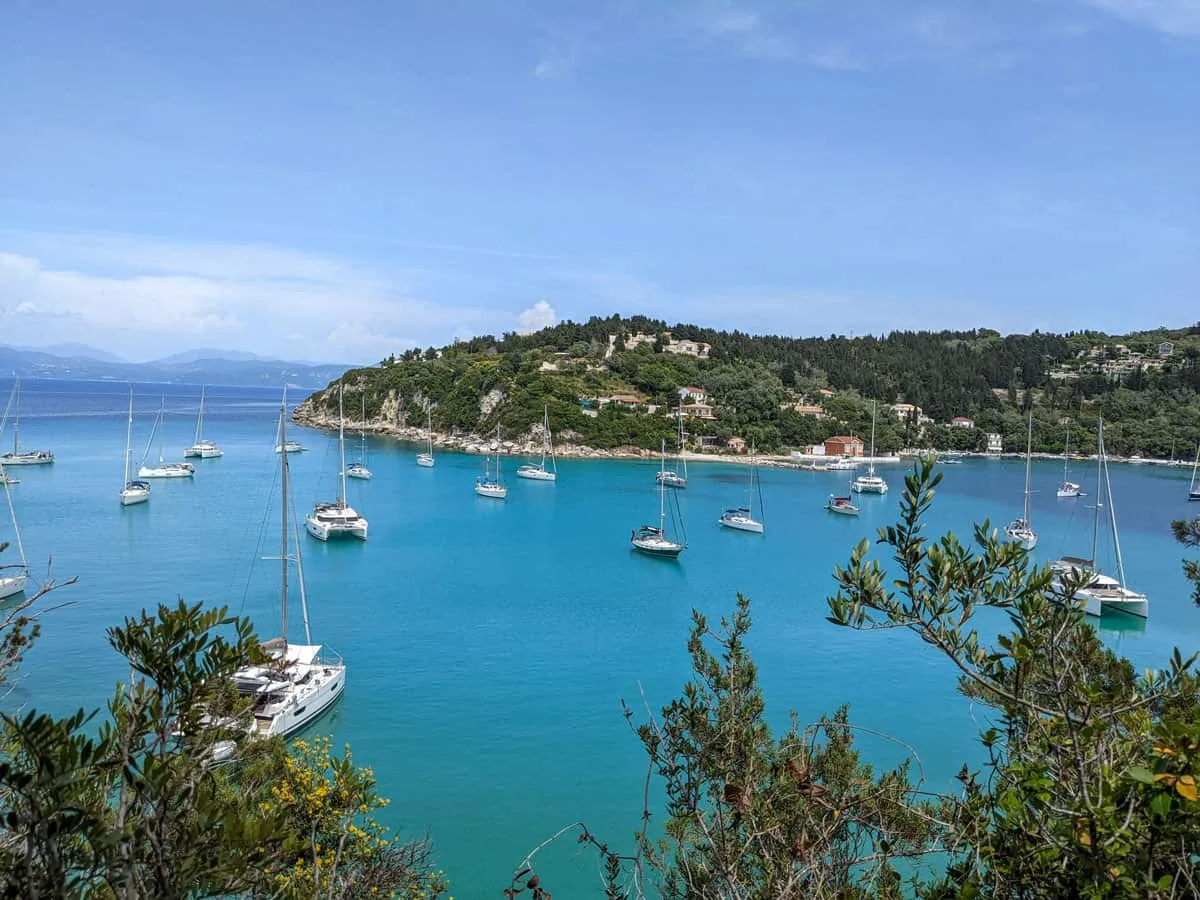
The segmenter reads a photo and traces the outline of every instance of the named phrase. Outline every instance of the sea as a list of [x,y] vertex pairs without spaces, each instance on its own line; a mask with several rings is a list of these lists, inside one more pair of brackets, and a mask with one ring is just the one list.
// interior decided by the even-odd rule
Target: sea
[[[989,712],[958,695],[951,665],[906,631],[854,633],[826,621],[835,565],[897,516],[906,463],[879,468],[892,491],[862,498],[859,519],[832,516],[822,508],[830,492],[845,493],[848,474],[762,468],[762,536],[724,530],[716,523],[723,508],[745,503],[748,469],[733,464],[695,463],[679,500],[689,548],[677,562],[641,557],[629,549],[630,530],[657,521],[659,501],[652,462],[559,460],[557,484],[516,479],[517,458],[503,460],[508,501],[481,499],[472,491],[482,458],[441,452],[433,469],[415,466],[415,446],[373,436],[364,442],[374,480],[349,482],[349,501],[370,523],[370,540],[326,545],[301,534],[312,638],[347,660],[347,690],[339,704],[308,731],[351,746],[355,762],[373,767],[382,794],[392,799],[382,818],[406,837],[429,837],[457,898],[499,896],[531,849],[576,822],[616,849],[631,849],[642,809],[648,761],[620,706],[625,700],[637,721],[677,697],[690,674],[686,643],[694,609],[716,623],[733,609],[739,591],[751,599],[754,624],[749,639],[773,728],[787,729],[792,711],[803,725],[848,703],[866,759],[880,766],[901,762],[911,746],[929,789],[949,789],[961,764],[982,758],[977,739]],[[54,466],[13,468],[12,504],[35,576],[77,581],[44,599],[43,633],[3,703],[57,712],[101,708],[129,669],[107,643],[106,629],[157,604],[200,600],[251,617],[263,638],[279,632],[278,529],[276,430],[280,390],[208,387],[205,435],[225,449],[224,458],[198,461],[195,479],[156,481],[148,505],[120,508],[129,386],[122,383],[25,380],[22,385],[20,444],[56,452]],[[1128,583],[1151,597],[1149,621],[1119,615],[1093,620],[1105,642],[1140,668],[1161,668],[1177,646],[1187,655],[1200,648],[1200,611],[1192,603],[1168,522],[1200,511],[1186,500],[1189,469],[1111,464],[1111,481]],[[930,534],[952,531],[969,541],[973,522],[1001,526],[1023,509],[1024,464],[1015,460],[972,460],[947,468],[929,519]],[[1042,538],[1033,555],[1040,560],[1091,552],[1095,463],[1071,463],[1089,497],[1056,499],[1062,463],[1033,463],[1032,523]],[[178,460],[193,438],[200,386],[135,384],[134,458]],[[569,831],[534,858],[544,886],[559,897],[602,897],[597,857]],[[336,434],[288,426],[308,451],[290,456],[298,511],[335,496],[339,464]],[[289,614],[290,638],[304,639],[299,608]],[[980,627],[993,631],[1004,623],[1000,613],[984,611]],[[166,413],[153,443],[147,438],[161,403]],[[358,456],[361,438],[350,430],[346,455]],[[1099,559],[1111,560],[1111,542],[1104,537]],[[0,441],[12,444],[12,421]]]

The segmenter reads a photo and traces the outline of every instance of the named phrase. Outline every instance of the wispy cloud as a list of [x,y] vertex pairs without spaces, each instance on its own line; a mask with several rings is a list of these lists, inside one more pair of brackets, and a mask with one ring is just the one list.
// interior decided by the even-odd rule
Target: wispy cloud
[[1200,0],[1079,0],[1087,5],[1109,13],[1131,22],[1152,28],[1165,33],[1179,36],[1200,37]]
[[687,17],[691,25],[710,37],[727,43],[743,55],[759,59],[788,59],[795,56],[796,48],[791,39],[766,20],[759,11],[736,3],[714,0],[696,7],[688,12]]
[[512,311],[437,303],[422,297],[419,272],[376,272],[343,260],[274,247],[188,243],[120,235],[36,235],[18,252],[0,251],[0,328],[23,343],[37,345],[82,340],[131,358],[150,358],[200,345],[346,362],[373,361],[391,352],[440,340],[453,331],[498,331],[512,321]]

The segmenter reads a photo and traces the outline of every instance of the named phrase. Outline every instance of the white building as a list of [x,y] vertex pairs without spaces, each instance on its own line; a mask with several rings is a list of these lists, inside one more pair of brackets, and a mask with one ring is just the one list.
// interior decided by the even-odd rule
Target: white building
[[1000,455],[1003,448],[1002,435],[998,433],[987,433],[987,453],[990,455]]

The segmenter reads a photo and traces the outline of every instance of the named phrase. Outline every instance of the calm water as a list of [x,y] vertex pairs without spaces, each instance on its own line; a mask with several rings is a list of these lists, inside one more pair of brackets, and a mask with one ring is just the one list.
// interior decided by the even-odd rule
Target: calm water
[[[515,479],[516,460],[505,460],[508,502],[478,499],[472,490],[480,459],[442,453],[434,470],[417,468],[412,447],[374,439],[369,448],[374,481],[350,483],[350,501],[371,522],[369,543],[326,545],[303,538],[314,638],[347,657],[347,696],[314,730],[352,743],[357,760],[375,766],[383,793],[393,798],[388,820],[411,835],[430,833],[458,898],[497,896],[523,855],[561,826],[580,819],[615,846],[630,842],[640,811],[644,756],[620,714],[621,697],[639,707],[639,684],[655,708],[672,699],[687,676],[686,635],[693,606],[716,618],[731,608],[738,590],[754,598],[753,646],[772,718],[783,728],[790,708],[807,721],[849,702],[853,721],[913,743],[935,787],[944,787],[964,760],[978,756],[973,734],[985,713],[956,696],[952,671],[909,634],[851,634],[824,621],[833,565],[845,561],[853,544],[896,516],[903,467],[882,468],[894,491],[884,498],[864,497],[858,521],[830,516],[821,509],[827,494],[846,485],[843,475],[763,470],[766,536],[723,531],[715,523],[721,509],[744,499],[744,468],[695,464],[682,502],[690,547],[678,564],[637,557],[628,551],[628,531],[658,514],[651,464],[562,461],[557,486]],[[125,671],[105,641],[105,628],[159,601],[204,600],[253,617],[264,637],[278,632],[276,565],[259,559],[277,552],[274,433],[279,396],[256,388],[209,390],[206,433],[227,451],[221,460],[198,460],[195,481],[156,481],[148,506],[119,508],[127,397],[123,384],[25,382],[21,444],[56,450],[54,467],[19,469],[13,496],[31,564],[80,581],[54,598],[74,604],[51,613],[12,699],[60,711],[101,705]],[[1112,478],[1129,581],[1151,595],[1152,620],[1105,619],[1101,634],[1139,666],[1157,666],[1177,644],[1187,653],[1200,645],[1200,613],[1192,605],[1167,522],[1187,514],[1187,471],[1113,465]],[[1020,511],[1024,466],[1014,461],[978,461],[948,468],[930,526],[938,533],[988,517],[1000,525]],[[1034,463],[1034,518],[1041,559],[1090,549],[1090,500],[1057,501],[1058,464]],[[199,388],[138,385],[134,456],[140,458],[160,396],[165,393],[164,456],[177,460],[192,438]],[[336,436],[293,428],[310,452],[291,457],[299,511],[335,493]],[[548,887],[560,896],[599,896],[596,862],[569,838],[538,858]],[[871,760],[894,764],[900,755],[887,743],[864,739]],[[1091,493],[1095,473],[1081,462],[1074,472]]]

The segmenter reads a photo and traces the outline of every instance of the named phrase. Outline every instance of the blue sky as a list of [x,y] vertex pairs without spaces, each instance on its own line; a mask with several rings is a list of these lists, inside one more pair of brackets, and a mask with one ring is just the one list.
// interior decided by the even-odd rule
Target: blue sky
[[314,359],[372,361],[395,349],[618,311],[777,334],[877,333],[897,328],[990,326],[1006,331],[1133,328],[1196,321],[1200,311],[1200,0],[789,0],[544,0],[429,0],[323,3],[282,0],[182,3],[7,0],[0,15],[0,322],[6,343],[36,345],[82,340],[136,360],[203,345]]

